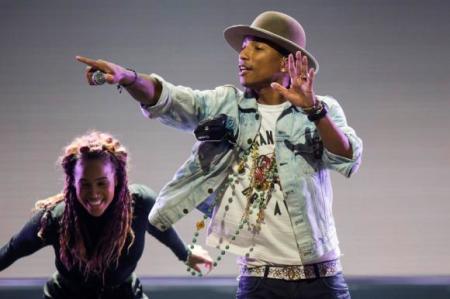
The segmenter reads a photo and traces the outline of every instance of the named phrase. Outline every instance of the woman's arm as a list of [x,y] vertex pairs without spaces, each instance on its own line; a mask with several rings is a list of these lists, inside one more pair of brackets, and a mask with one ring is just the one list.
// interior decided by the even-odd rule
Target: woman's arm
[[200,271],[200,265],[203,264],[210,270],[213,262],[207,251],[197,245],[193,246],[188,249],[173,227],[169,228],[165,231],[161,231],[148,222],[147,216],[154,204],[155,203],[156,193],[145,185],[134,184],[130,186],[130,190],[135,200],[135,209],[141,208],[145,211],[146,225],[146,230],[160,242],[166,246],[182,261],[195,270]]
[[148,232],[152,235],[162,243],[171,249],[174,254],[182,261],[184,262],[190,267],[200,272],[200,265],[203,263],[209,272],[211,270],[213,261],[208,252],[198,245],[192,246],[192,249],[187,249],[184,243],[173,228],[170,228],[162,232],[148,222]]
[[31,254],[42,248],[47,245],[42,239],[38,237],[38,232],[40,228],[40,222],[43,212],[39,211],[33,215],[31,219],[27,222],[20,232],[12,237],[7,244],[4,245],[0,250],[0,271],[4,270],[20,258]]

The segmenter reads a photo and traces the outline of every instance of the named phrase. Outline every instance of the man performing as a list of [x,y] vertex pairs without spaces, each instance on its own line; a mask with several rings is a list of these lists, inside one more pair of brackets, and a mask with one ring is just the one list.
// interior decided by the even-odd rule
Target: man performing
[[[78,56],[79,61],[88,65],[86,72],[88,82],[93,85],[106,82],[126,89],[140,104],[145,115],[182,130],[194,131],[198,140],[191,157],[178,171],[173,180],[162,189],[149,216],[150,222],[161,230],[165,230],[196,207],[213,217],[208,228],[207,243],[221,250],[214,264],[219,263],[223,254],[231,252],[239,256],[240,272],[237,298],[350,298],[339,258],[341,254],[332,213],[332,191],[329,170],[334,170],[348,177],[357,170],[361,162],[362,142],[348,125],[342,108],[333,97],[316,95],[313,87],[318,67],[317,61],[305,48],[306,40],[303,28],[294,18],[282,13],[270,11],[259,14],[250,26],[244,25],[231,26],[224,31],[225,39],[239,54],[238,64],[240,83],[245,88],[244,92],[230,85],[219,86],[213,90],[198,91],[187,87],[173,85],[157,75],[138,74],[134,71],[104,60],[95,60]],[[204,221],[198,221],[197,231],[204,227]]]

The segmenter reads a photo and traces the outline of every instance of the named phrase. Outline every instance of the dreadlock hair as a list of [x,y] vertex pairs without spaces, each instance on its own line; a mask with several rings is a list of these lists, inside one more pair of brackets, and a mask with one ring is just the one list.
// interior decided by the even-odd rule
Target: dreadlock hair
[[[35,206],[36,209],[42,209],[46,211],[41,219],[41,229],[37,235],[43,239],[50,209],[61,201],[65,202],[64,212],[60,222],[59,240],[60,248],[60,259],[67,269],[78,267],[85,275],[92,274],[100,276],[104,279],[105,270],[113,263],[117,266],[120,255],[126,244],[128,244],[128,250],[133,243],[135,236],[131,226],[132,218],[132,199],[128,188],[127,167],[127,151],[111,134],[93,131],[75,139],[65,148],[63,155],[59,159],[65,174],[65,184],[63,192],[49,198],[38,201]],[[112,208],[111,216],[107,223],[100,239],[92,252],[87,253],[85,241],[82,234],[81,221],[76,208],[77,200],[75,185],[74,172],[77,161],[97,159],[110,162],[115,170],[116,182],[114,198],[109,208]]]

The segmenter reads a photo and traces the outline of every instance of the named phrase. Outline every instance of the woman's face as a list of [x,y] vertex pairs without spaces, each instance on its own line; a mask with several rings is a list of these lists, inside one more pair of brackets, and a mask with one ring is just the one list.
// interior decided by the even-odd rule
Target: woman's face
[[109,160],[105,161],[101,159],[90,159],[88,160],[78,160],[75,167],[74,173],[76,193],[77,198],[80,203],[91,216],[98,217],[102,215],[114,199],[116,182],[114,166]]

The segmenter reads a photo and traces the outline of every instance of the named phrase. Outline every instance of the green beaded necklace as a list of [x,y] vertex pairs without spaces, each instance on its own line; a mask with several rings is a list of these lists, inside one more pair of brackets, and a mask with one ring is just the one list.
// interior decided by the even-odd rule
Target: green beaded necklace
[[[227,199],[229,203],[224,206],[225,214],[230,209],[229,204],[233,203],[233,198],[236,194],[236,186],[239,182],[239,175],[244,175],[246,167],[250,169],[250,185],[242,191],[247,200],[246,207],[237,228],[231,237],[231,241],[224,246],[219,245],[215,248],[220,251],[213,263],[213,269],[217,266],[230,247],[231,242],[235,240],[246,225],[248,230],[256,234],[261,230],[261,226],[264,222],[265,210],[274,190],[275,184],[280,184],[275,159],[274,151],[271,158],[266,155],[259,156],[259,143],[255,140],[249,149],[245,150],[238,165],[238,172],[237,174],[232,171],[224,181],[219,188],[213,204],[209,207],[208,212],[204,215],[202,219],[196,222],[196,227],[188,253],[192,250],[197,242],[201,230],[205,228],[205,221],[222,199],[226,190],[230,187],[232,195]],[[202,273],[197,272],[194,268],[188,267],[186,272],[190,272],[192,276],[202,276]],[[255,211],[257,211],[257,218],[256,223],[251,223],[249,218]],[[254,249],[254,243],[246,252],[245,257],[249,258]],[[246,163],[249,155],[251,156],[252,163],[251,167]],[[262,164],[264,167],[257,168]]]

